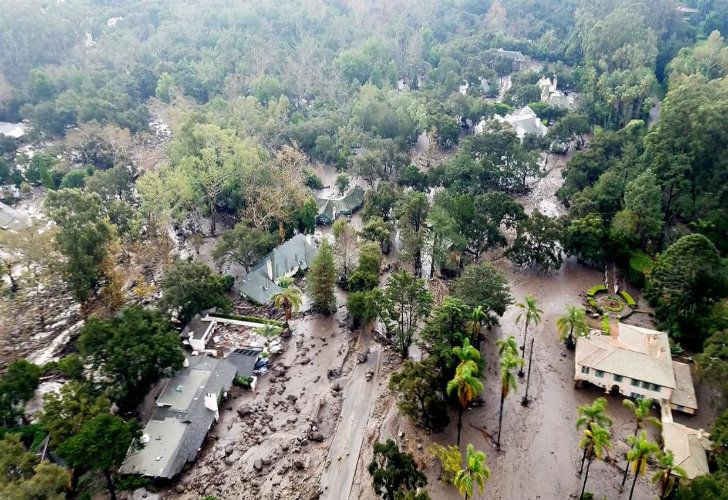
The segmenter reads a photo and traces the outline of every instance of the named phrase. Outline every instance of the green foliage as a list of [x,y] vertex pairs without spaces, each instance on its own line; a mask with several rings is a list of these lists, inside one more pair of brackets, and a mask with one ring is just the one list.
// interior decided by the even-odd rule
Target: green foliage
[[39,421],[41,425],[51,436],[51,445],[56,446],[78,433],[85,422],[99,415],[108,414],[111,406],[109,399],[104,394],[95,394],[88,384],[76,381],[71,381],[62,386],[59,393],[50,392],[44,395],[44,401],[43,412],[40,416]]
[[304,180],[304,184],[308,187],[312,189],[321,189],[324,187],[322,181],[318,175],[312,170],[307,168],[303,170]]
[[81,470],[102,472],[106,475],[108,488],[114,496],[114,486],[111,477],[111,473],[120,467],[130,448],[136,444],[141,436],[141,430],[136,420],[124,421],[120,417],[104,414],[95,417],[84,424],[78,433],[60,445],[57,452],[72,466]]
[[225,232],[212,253],[212,255],[218,265],[234,262],[242,266],[248,273],[252,265],[258,262],[260,258],[274,248],[278,240],[277,235],[268,231],[250,226],[244,222],[240,222],[230,231]]
[[559,269],[563,261],[560,245],[563,238],[563,223],[558,219],[543,214],[537,209],[517,227],[517,237],[513,244],[508,250],[508,255],[511,261],[518,265],[533,267],[543,270]]
[[598,266],[604,262],[605,232],[603,220],[598,214],[590,214],[583,218],[572,220],[566,229],[564,236],[564,249],[568,255],[576,255],[579,262],[588,262]]
[[65,493],[70,487],[70,476],[63,467],[46,462],[40,463],[37,457],[25,449],[18,434],[7,434],[0,442],[0,497],[10,500],[37,499],[60,500],[66,498]]
[[686,484],[681,484],[675,495],[675,500],[701,500],[709,498],[721,499],[728,498],[728,478],[724,472],[717,474],[710,474],[697,477]]
[[652,270],[653,261],[650,257],[641,252],[636,252],[629,260],[628,276],[629,276],[631,282],[638,286],[644,285],[646,276]]
[[727,283],[725,266],[712,242],[702,235],[694,234],[682,238],[673,244],[662,254],[658,256],[647,280],[646,296],[654,306],[656,315],[665,325],[671,335],[685,341],[691,345],[700,345],[706,336],[708,328],[701,320],[715,303],[725,295]]
[[598,294],[600,293],[607,292],[608,290],[606,285],[602,284],[598,284],[590,288],[587,292],[587,296],[589,297],[593,297]]
[[340,195],[343,195],[348,189],[350,185],[350,179],[348,175],[342,173],[342,174],[337,175],[335,182],[337,188]]
[[233,380],[233,385],[245,389],[250,389],[252,385],[253,379],[253,377],[247,376],[244,376],[240,377],[235,377]]
[[113,399],[123,410],[130,411],[144,398],[147,392],[160,378],[169,377],[182,367],[184,356],[180,347],[179,336],[165,315],[158,311],[137,306],[128,306],[116,317],[109,319],[90,317],[82,329],[78,342],[81,354],[103,377],[97,383],[108,388]]
[[56,244],[59,250],[66,257],[65,272],[69,286],[77,299],[83,301],[100,286],[104,277],[101,268],[102,262],[107,253],[107,246],[114,237],[114,230],[107,217],[100,197],[94,193],[85,193],[77,189],[64,189],[49,192],[45,202],[45,210],[49,217],[59,228],[56,238]]
[[[708,380],[718,385],[722,393],[724,399],[728,400],[728,330],[724,329],[716,332],[706,339],[703,345],[703,352],[697,355],[696,359],[699,371],[704,379]],[[728,457],[726,460],[726,471],[728,471]]]
[[[371,290],[363,290],[350,292],[347,298],[347,309],[353,320],[354,327],[371,322],[378,317],[380,313],[381,291],[376,288]],[[352,285],[350,282],[350,290]],[[352,278],[357,274],[355,273]]]
[[168,72],[163,72],[158,78],[155,90],[155,94],[157,98],[166,103],[171,103],[171,91],[174,84],[174,78]]
[[204,263],[176,260],[165,269],[161,284],[163,292],[161,304],[166,310],[177,312],[181,321],[186,323],[196,314],[206,309],[214,308],[223,313],[227,312],[230,307],[230,301],[224,296],[225,288],[222,277],[214,272]]
[[334,292],[336,279],[336,272],[332,248],[327,239],[323,239],[316,256],[312,264],[307,277],[308,284],[307,289],[311,299],[313,308],[325,314],[331,314],[335,312],[336,308],[336,300]]
[[440,476],[440,480],[451,484],[460,470],[462,459],[461,453],[458,447],[454,445],[444,446],[434,444],[430,449],[430,451],[435,458],[439,461],[442,467],[442,472]]
[[626,302],[628,306],[634,309],[637,307],[637,304],[633,297],[625,290],[620,290],[619,294],[622,299]]
[[0,377],[0,423],[3,426],[14,427],[22,416],[24,403],[31,399],[34,395],[40,381],[41,367],[22,359],[8,365],[7,369]]
[[467,266],[461,276],[454,283],[451,290],[453,296],[460,299],[469,307],[475,307],[482,306],[487,315],[486,326],[490,327],[498,324],[498,318],[504,314],[507,307],[513,303],[513,299],[508,282],[504,275],[489,263]]
[[433,299],[429,291],[425,280],[416,277],[404,270],[400,270],[391,274],[387,281],[387,285],[380,303],[380,316],[387,330],[393,337],[397,349],[403,359],[407,358],[410,346],[419,328],[420,321],[429,315]]
[[414,491],[427,485],[427,479],[425,474],[418,470],[414,457],[410,454],[401,452],[395,442],[390,439],[383,443],[378,442],[374,444],[374,456],[368,467],[376,494],[387,500],[397,500],[399,495]]
[[401,370],[392,374],[388,387],[397,394],[398,407],[402,413],[406,415],[422,426],[435,432],[440,432],[449,424],[447,405],[438,389],[440,387],[438,371],[433,357],[419,362],[406,360]]

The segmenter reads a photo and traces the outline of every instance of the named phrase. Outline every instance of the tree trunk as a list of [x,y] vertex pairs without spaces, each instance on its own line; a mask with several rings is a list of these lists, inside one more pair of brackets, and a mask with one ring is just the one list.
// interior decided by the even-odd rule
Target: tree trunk
[[[593,456],[593,447],[590,451],[588,459],[587,466],[584,477],[581,493],[579,497],[580,500],[584,498],[583,497],[585,491],[585,487],[588,479],[588,475]],[[586,446],[585,449],[586,451]]]
[[532,362],[534,343],[535,339],[532,337],[530,344],[529,360],[527,374],[526,387],[524,396],[522,400],[522,405],[526,407],[529,403],[528,394],[530,382],[530,378]]
[[215,213],[216,213],[214,200],[211,199],[210,204],[210,233],[213,237],[216,233],[216,226]]
[[[527,320],[524,329],[524,336],[523,343],[521,347],[522,357],[525,358],[525,352],[527,336],[528,322]],[[518,375],[519,377],[523,377],[524,376],[523,365],[521,365],[519,369]]]
[[109,491],[111,500],[116,500],[116,494],[115,489],[110,471],[106,470],[104,472],[104,476],[106,477],[107,483],[107,487]]
[[496,446],[497,450],[500,450],[500,443],[501,435],[502,421],[504,406],[505,395],[502,393],[500,403],[500,408],[498,426],[498,430],[497,441]]
[[623,476],[622,482],[620,487],[620,491],[622,491],[624,487],[626,480],[628,476],[629,470],[629,465],[630,463],[628,459],[627,462]]
[[459,448],[460,444],[461,435],[462,421],[463,409],[461,405],[459,409],[459,414],[457,430],[457,445]]
[[634,489],[636,484],[636,482],[638,475],[637,471],[639,470],[639,467],[638,467],[636,472],[635,473],[629,496],[629,500],[632,500],[633,496]]
[[584,464],[586,460],[588,447],[586,446],[585,445],[581,462],[581,466],[579,471],[579,475],[580,477],[583,473],[584,469]]

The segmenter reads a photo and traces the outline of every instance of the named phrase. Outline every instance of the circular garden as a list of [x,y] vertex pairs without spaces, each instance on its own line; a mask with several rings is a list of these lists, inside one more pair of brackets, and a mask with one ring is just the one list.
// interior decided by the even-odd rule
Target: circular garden
[[616,318],[624,318],[632,314],[637,307],[637,303],[626,290],[621,290],[618,294],[610,293],[606,285],[601,284],[590,288],[587,292],[587,303],[597,314],[612,316]]

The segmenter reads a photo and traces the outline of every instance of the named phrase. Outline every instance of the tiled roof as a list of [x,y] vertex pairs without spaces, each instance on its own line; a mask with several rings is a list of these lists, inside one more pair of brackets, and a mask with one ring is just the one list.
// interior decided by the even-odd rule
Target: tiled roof
[[664,448],[673,452],[675,465],[681,467],[685,472],[688,480],[693,478],[710,473],[706,451],[711,449],[711,445],[706,432],[699,430],[695,430],[678,423],[672,422],[663,422],[662,432],[664,445]]
[[697,399],[693,383],[690,366],[684,363],[673,361],[674,374],[676,383],[676,387],[672,392],[670,402],[677,405],[698,410]]
[[670,388],[676,387],[668,339],[666,333],[625,324],[617,323],[618,330],[609,335],[597,333],[577,339],[575,358],[578,365],[628,377]]

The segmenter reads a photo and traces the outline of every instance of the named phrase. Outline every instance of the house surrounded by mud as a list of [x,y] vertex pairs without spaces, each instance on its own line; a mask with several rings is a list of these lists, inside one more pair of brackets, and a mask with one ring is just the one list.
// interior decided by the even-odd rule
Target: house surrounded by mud
[[688,365],[672,360],[667,333],[616,322],[612,326],[609,335],[594,331],[588,336],[578,338],[576,345],[574,382],[579,387],[584,381],[610,392],[633,398],[647,397],[663,404],[668,402],[671,409],[691,414],[697,412],[698,406],[690,370]]

